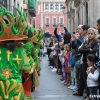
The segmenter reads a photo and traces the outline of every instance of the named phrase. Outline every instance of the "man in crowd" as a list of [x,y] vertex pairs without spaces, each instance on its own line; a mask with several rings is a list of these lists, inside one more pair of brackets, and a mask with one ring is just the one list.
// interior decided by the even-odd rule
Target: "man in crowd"
[[[71,35],[68,31],[66,27],[64,27],[64,31],[65,29],[63,40],[64,38],[64,44],[70,43]],[[58,40],[58,42],[62,42],[62,38],[61,33],[57,33],[57,29],[59,25],[60,24],[58,24],[54,31],[54,34]]]
[[[83,42],[82,33],[83,32],[82,25],[79,25],[77,29],[77,33],[75,34],[73,34],[72,43],[72,49],[75,49],[75,63],[76,61],[75,68],[75,74],[76,72],[75,80],[76,78],[75,86],[73,88],[75,90],[77,90],[77,86],[79,85],[79,77],[80,69],[77,63],[80,59],[80,55],[81,56],[78,49],[82,43]],[[79,35],[80,36],[77,35],[78,33]],[[71,88],[73,87],[69,87]]]
[[[94,65],[94,66],[91,70],[92,73],[94,73],[95,69],[98,68],[99,68],[100,71],[100,41],[98,41],[98,46],[97,55],[99,59]],[[100,35],[100,19],[98,19],[97,22],[97,28],[99,32]],[[100,93],[100,75],[99,77],[99,95]],[[99,99],[100,100],[100,96]]]
[[[79,85],[78,92],[73,94],[73,95],[77,95],[82,96],[83,95],[84,87],[85,86],[86,88],[86,83],[87,75],[85,74],[86,72],[86,70],[82,70],[85,68],[82,68],[82,65],[80,69],[80,74]],[[83,39],[83,41],[80,47],[78,48],[82,47],[83,43],[88,40],[87,33],[88,28],[89,30],[89,26],[87,25],[83,25],[82,27],[83,31],[81,35]],[[83,63],[82,60],[83,60],[83,56],[81,56],[81,65]],[[87,92],[88,94],[88,91]]]

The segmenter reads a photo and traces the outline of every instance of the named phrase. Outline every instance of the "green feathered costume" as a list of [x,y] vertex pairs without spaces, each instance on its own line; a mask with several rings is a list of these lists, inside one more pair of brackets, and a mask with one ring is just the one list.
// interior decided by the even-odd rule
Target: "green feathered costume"
[[[27,37],[23,35],[23,34],[27,28],[27,26],[23,20],[24,17],[22,13],[17,9],[16,9],[19,15],[15,20],[14,17],[12,13],[7,11],[6,10],[5,8],[1,8],[0,11],[0,100],[22,100],[24,96],[24,93],[22,83],[22,73],[23,71],[27,72],[27,71],[31,70],[32,67],[30,65],[27,59],[27,56],[25,50],[20,45],[20,47],[14,44],[17,44],[17,40],[21,40],[21,41],[27,38]],[[8,49],[9,45],[13,45],[12,44],[16,47],[9,48]],[[7,19],[4,19],[5,14],[7,17]],[[9,50],[13,48],[15,49],[13,50]]]
[[39,75],[40,73],[40,69],[41,71],[40,65],[40,61],[39,63],[40,59],[40,55],[39,57],[40,52],[41,44],[42,46],[41,41],[44,36],[44,32],[45,33],[43,29],[37,30],[33,28],[33,31],[32,29],[34,36],[32,39],[33,45],[34,45],[33,52],[34,61],[36,62],[36,69],[38,73]]

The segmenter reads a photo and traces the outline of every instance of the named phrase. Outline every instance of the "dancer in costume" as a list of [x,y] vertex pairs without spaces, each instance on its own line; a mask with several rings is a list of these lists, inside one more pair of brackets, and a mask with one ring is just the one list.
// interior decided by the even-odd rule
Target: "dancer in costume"
[[34,47],[33,46],[33,42],[32,44],[31,38],[33,37],[33,33],[31,32],[31,28],[29,28],[28,32],[28,35],[29,39],[25,41],[27,42],[24,42],[24,46],[23,46],[27,54],[28,62],[31,64],[29,65],[33,68],[29,71],[23,72],[23,77],[22,75],[23,79],[23,84],[25,96],[24,100],[32,100],[31,91],[33,90],[34,86],[38,86],[39,84],[38,80],[36,84],[36,80],[35,77],[36,75],[38,79],[38,76],[35,69],[36,67],[36,63],[35,63],[33,58],[32,57],[32,50]]
[[[21,12],[17,9],[15,10],[17,10],[19,14],[18,19],[15,23],[15,21],[14,17],[12,13],[7,11],[6,10],[5,8],[1,8],[0,11],[0,42],[0,100],[22,100],[24,96],[24,93],[22,83],[22,79],[21,77],[22,71],[27,72],[25,71],[30,71],[31,67],[27,59],[27,56],[24,50],[20,45],[19,47],[19,40],[23,40],[28,37],[23,35],[24,30],[25,32],[26,26],[25,27],[24,22],[22,21],[23,16]],[[4,19],[4,16],[7,16],[7,19]],[[9,18],[9,22],[8,20]]]
[[42,45],[41,41],[43,37],[45,32],[44,31],[43,29],[37,30],[36,29],[32,32],[34,33],[34,37],[32,38],[33,46],[34,44],[33,55],[34,59],[36,63],[36,69],[39,75],[40,75],[40,69],[41,71],[40,64],[39,59],[40,59],[39,55],[40,51],[40,49]]

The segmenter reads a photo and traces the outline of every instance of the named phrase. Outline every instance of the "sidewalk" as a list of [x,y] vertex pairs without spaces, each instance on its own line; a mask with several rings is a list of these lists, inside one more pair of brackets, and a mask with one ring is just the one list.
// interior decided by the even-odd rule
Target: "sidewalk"
[[61,76],[57,75],[55,72],[51,72],[51,70],[48,66],[48,64],[47,57],[43,57],[42,59],[41,66],[42,70],[41,71],[41,75],[39,79],[40,83],[40,86],[37,88],[36,89],[34,93],[33,94],[33,100],[83,100],[83,97],[74,96],[71,94],[73,94],[72,90],[66,88],[68,87],[63,85],[63,83],[62,85],[60,80]]

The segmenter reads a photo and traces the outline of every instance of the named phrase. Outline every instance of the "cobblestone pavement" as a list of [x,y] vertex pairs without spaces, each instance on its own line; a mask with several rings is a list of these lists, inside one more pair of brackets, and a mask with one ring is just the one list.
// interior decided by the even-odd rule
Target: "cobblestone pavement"
[[41,66],[42,70],[41,71],[41,75],[39,79],[40,83],[40,86],[37,88],[36,89],[34,93],[32,94],[33,96],[33,100],[83,100],[83,97],[74,96],[71,94],[73,94],[72,90],[67,89],[67,86],[64,86],[63,83],[62,85],[60,80],[61,76],[57,75],[55,72],[51,72],[51,70],[48,65],[47,57],[43,57],[42,59]]

